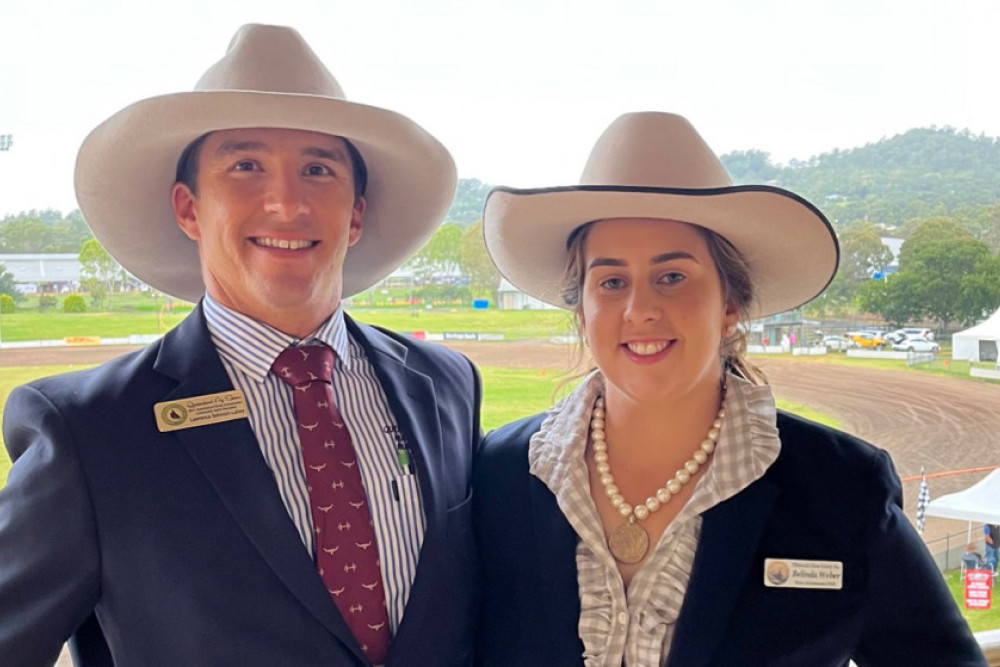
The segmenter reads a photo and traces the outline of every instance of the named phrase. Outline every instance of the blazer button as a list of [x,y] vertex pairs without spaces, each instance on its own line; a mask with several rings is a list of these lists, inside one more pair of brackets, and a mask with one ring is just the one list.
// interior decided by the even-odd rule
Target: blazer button
[[618,617],[618,622],[623,626],[627,624],[628,617],[626,612],[619,612]]

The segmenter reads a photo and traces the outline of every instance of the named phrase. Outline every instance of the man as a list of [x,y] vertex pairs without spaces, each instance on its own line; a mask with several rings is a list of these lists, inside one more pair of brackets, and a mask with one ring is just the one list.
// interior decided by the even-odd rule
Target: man
[[984,524],[983,528],[985,547],[985,560],[991,569],[995,572],[997,568],[998,558],[998,549],[1000,549],[1000,527],[995,524]]
[[[134,275],[167,293],[201,303],[177,328],[149,347],[89,371],[41,380],[13,391],[5,409],[4,436],[14,464],[0,498],[0,662],[6,667],[50,665],[68,638],[78,665],[207,666],[459,665],[471,662],[476,566],[469,516],[471,456],[479,441],[479,378],[472,364],[460,355],[356,323],[341,310],[340,299],[377,284],[430,236],[452,199],[455,169],[448,152],[420,127],[393,112],[347,102],[337,82],[294,30],[253,24],[239,30],[226,55],[202,77],[193,92],[146,99],[112,116],[89,135],[78,154],[76,185],[81,208],[100,242]],[[344,501],[345,487],[361,494]]]

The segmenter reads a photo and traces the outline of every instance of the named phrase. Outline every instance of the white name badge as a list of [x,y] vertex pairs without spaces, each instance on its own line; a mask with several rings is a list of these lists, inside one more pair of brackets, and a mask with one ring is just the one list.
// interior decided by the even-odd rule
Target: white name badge
[[244,395],[239,389],[215,394],[197,396],[154,404],[154,412],[159,432],[166,432],[190,428],[234,420],[249,417]]
[[843,564],[839,561],[822,561],[767,558],[764,563],[764,585],[768,587],[840,590],[843,586]]

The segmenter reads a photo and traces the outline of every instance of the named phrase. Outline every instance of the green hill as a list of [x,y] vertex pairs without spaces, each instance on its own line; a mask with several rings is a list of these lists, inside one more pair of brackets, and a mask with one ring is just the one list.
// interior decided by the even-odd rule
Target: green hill
[[830,151],[803,161],[793,160],[787,165],[774,165],[768,154],[759,150],[739,151],[723,155],[721,159],[736,183],[768,183],[789,189],[813,201],[839,228],[863,220],[890,226],[900,225],[910,219],[949,216],[967,220],[981,214],[981,209],[1000,201],[1000,139],[947,128],[918,128],[857,148]]

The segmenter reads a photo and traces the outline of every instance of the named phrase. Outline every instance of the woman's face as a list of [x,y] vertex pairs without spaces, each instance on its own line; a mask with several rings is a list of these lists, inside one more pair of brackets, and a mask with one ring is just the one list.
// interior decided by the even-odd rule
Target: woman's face
[[639,402],[678,400],[696,391],[716,391],[721,378],[720,343],[727,327],[737,324],[738,312],[724,302],[722,284],[704,238],[693,226],[680,222],[656,219],[618,218],[594,222],[585,241],[580,316],[583,332],[596,363],[605,377],[610,389]]

